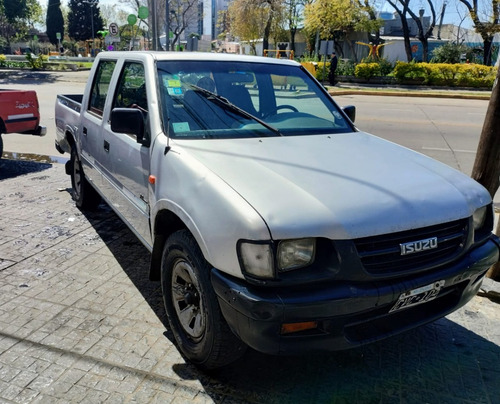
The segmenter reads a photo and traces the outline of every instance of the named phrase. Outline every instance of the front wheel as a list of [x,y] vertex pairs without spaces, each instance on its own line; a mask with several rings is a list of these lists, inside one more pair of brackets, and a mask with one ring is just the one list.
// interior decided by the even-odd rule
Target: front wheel
[[85,177],[80,159],[77,151],[75,147],[72,147],[71,152],[71,159],[70,161],[71,167],[70,171],[72,187],[73,188],[72,197],[79,209],[87,209],[92,210],[98,207],[101,200],[100,196],[94,188],[89,183]]
[[210,267],[204,258],[193,236],[186,230],[180,230],[170,236],[166,243],[163,254],[161,268],[161,280],[164,302],[170,326],[176,340],[178,347],[185,357],[198,366],[207,370],[221,367],[235,361],[244,354],[246,347],[232,332],[223,317],[214,291],[210,282]]

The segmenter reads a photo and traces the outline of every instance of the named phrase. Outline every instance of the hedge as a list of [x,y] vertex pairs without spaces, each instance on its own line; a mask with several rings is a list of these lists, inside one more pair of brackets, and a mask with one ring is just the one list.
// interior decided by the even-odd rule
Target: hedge
[[[492,88],[494,82],[496,77],[497,68],[495,67],[478,64],[458,64],[436,63],[425,63],[407,62],[397,61],[394,68],[387,76],[394,77],[399,83],[406,83],[410,82],[419,83],[426,85],[459,87]],[[354,73],[355,77],[364,79],[368,81],[374,77],[384,77],[387,72],[387,67],[381,63],[371,62],[367,63],[360,63],[355,66]],[[323,66],[325,65],[326,76],[329,71],[330,63],[319,62],[314,64],[310,62],[306,62],[302,64],[320,81],[327,81],[327,76],[323,77]],[[337,68],[337,75],[343,74]]]
[[393,71],[394,77],[400,82],[405,82],[409,80],[420,80],[427,85],[446,86],[483,87],[492,88],[495,79],[497,68],[495,67],[476,64],[417,63],[410,62],[410,63],[398,61]]

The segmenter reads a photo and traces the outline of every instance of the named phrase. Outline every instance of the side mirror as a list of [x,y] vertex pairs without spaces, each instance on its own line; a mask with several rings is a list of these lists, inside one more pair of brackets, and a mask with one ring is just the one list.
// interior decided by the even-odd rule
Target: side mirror
[[131,135],[135,135],[138,143],[143,143],[145,126],[143,113],[139,109],[131,108],[116,108],[111,111],[111,131],[119,133],[125,133]]
[[344,112],[353,123],[354,123],[356,115],[356,107],[352,105],[348,105],[350,106],[341,107]]

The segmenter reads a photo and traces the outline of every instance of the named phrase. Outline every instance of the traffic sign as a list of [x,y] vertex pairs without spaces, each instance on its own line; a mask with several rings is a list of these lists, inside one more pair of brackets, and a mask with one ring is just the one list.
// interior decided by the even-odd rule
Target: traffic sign
[[115,23],[111,23],[109,26],[109,32],[111,36],[118,36],[119,32],[119,28],[117,24]]

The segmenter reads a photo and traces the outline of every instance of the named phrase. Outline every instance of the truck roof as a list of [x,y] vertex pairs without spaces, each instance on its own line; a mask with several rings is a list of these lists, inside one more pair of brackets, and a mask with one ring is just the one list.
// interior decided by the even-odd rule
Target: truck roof
[[159,61],[174,60],[203,61],[217,61],[240,62],[262,63],[271,64],[299,65],[297,64],[299,63],[292,60],[267,57],[221,53],[199,52],[172,52],[150,51],[114,51],[110,52],[100,52],[97,57],[100,58],[131,58],[131,57],[144,59],[148,58],[152,58]]

